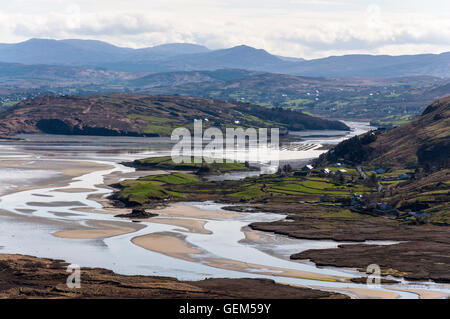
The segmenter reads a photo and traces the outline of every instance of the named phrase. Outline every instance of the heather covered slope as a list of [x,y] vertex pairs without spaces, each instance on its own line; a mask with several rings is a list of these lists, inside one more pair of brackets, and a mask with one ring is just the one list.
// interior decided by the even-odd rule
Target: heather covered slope
[[203,120],[204,127],[210,126],[223,127],[227,126],[260,127],[279,127],[282,131],[291,130],[314,129],[330,129],[347,130],[348,128],[344,123],[337,121],[331,121],[313,117],[297,111],[284,111],[276,109],[269,109],[259,106],[240,103],[232,103],[209,99],[190,97],[166,96],[155,96],[132,94],[117,93],[104,95],[48,97],[41,97],[24,101],[11,108],[0,113],[0,135],[8,135],[20,133],[36,133],[115,136],[169,136],[174,128],[181,126],[191,128],[195,120]]
[[94,84],[101,85],[113,84],[119,81],[126,80],[134,77],[135,75],[127,73],[92,67],[87,67],[60,65],[29,65],[13,63],[6,63],[0,62],[0,83],[4,86],[8,87],[13,86],[25,88],[40,88],[45,87],[49,88],[62,87],[76,85],[90,85]]
[[338,144],[333,150],[322,156],[320,160],[324,162],[331,162],[343,159],[358,164],[362,163],[367,165],[378,166],[384,166],[400,168],[433,167],[444,168],[449,166],[450,150],[450,96],[436,101],[426,108],[422,115],[408,123],[391,129],[381,133],[368,133],[362,136],[356,137]]
[[404,125],[394,128],[383,134],[380,134],[374,142],[369,145],[374,149],[371,155],[371,162],[380,164],[387,163],[397,165],[435,165],[441,167],[448,167],[450,155],[450,96],[436,101],[425,109],[422,115],[415,120]]

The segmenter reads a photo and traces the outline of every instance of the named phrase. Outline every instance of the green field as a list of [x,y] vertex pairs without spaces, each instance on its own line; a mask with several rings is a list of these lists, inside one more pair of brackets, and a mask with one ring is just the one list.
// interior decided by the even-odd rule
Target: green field
[[181,163],[174,162],[170,156],[166,156],[162,157],[152,157],[139,160],[135,161],[138,165],[147,166],[150,168],[154,168],[172,170],[198,170],[206,167],[211,172],[216,172],[222,173],[234,171],[244,171],[249,169],[244,163],[238,162],[227,162],[226,160],[218,159],[207,158],[191,157],[180,157]]
[[182,198],[184,195],[176,191],[171,190],[166,186],[175,185],[182,185],[193,184],[199,182],[199,178],[192,174],[175,173],[171,174],[153,175],[140,178],[136,180],[127,180],[119,183],[121,190],[118,195],[118,199],[128,203],[142,205],[149,203],[152,201],[158,201],[173,198]]

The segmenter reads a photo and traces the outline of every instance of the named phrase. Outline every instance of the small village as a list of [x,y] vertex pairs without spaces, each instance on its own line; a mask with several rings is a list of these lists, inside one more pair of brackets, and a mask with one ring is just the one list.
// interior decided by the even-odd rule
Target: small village
[[329,205],[349,209],[354,212],[362,214],[368,214],[374,216],[383,216],[389,218],[399,218],[411,222],[420,222],[420,219],[429,215],[427,212],[415,211],[402,211],[395,207],[390,203],[384,200],[386,192],[391,194],[395,186],[399,184],[416,178],[416,173],[412,170],[391,170],[380,167],[373,168],[368,174],[360,167],[353,168],[341,162],[336,162],[330,167],[320,169],[316,169],[310,164],[306,165],[299,171],[294,172],[292,176],[302,176],[304,177],[317,176],[330,178],[336,185],[352,187],[359,184],[367,186],[362,192],[346,196],[333,196],[326,192],[320,196],[320,204]]

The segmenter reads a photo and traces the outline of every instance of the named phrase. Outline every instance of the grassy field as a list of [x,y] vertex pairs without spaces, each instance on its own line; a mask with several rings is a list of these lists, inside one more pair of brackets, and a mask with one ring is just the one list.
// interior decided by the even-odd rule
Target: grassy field
[[145,121],[148,123],[144,129],[144,133],[150,134],[154,134],[170,136],[174,128],[184,125],[181,121],[175,121],[170,119],[159,117],[153,116],[149,116],[137,114],[130,114],[126,117],[133,119],[140,119]]
[[[183,198],[191,198],[208,196],[212,198],[220,198],[221,200],[233,202],[239,201],[258,202],[268,198],[275,200],[307,200],[311,202],[319,202],[322,195],[326,194],[332,199],[344,196],[351,196],[355,193],[364,193],[369,189],[360,183],[352,183],[348,178],[344,184],[334,183],[331,178],[314,176],[310,177],[282,176],[275,174],[249,177],[241,181],[226,181],[210,182],[202,180],[199,175],[180,173],[171,173],[173,174],[154,175],[120,183],[121,190],[119,199],[125,201],[132,201],[138,203],[146,203],[168,199],[175,200]],[[154,164],[158,164],[157,168],[173,169],[179,166],[174,166],[169,159],[150,159],[142,160]],[[216,167],[223,172],[243,169],[246,167],[239,163],[224,163]],[[184,168],[198,168],[200,164],[191,164]]]
[[[376,207],[374,212],[369,204],[384,203],[390,203],[392,207],[402,212],[398,217],[410,222],[416,222],[417,218],[423,221],[439,224],[450,224],[450,182],[433,182],[417,185],[418,181],[414,180],[400,180],[398,176],[405,173],[413,173],[412,169],[393,170],[376,176],[385,178],[380,181],[384,187],[383,192],[376,192],[375,187],[370,180],[361,180],[354,168],[345,168],[346,172],[325,175],[319,170],[313,170],[311,176],[295,176],[295,171],[288,174],[270,174],[250,177],[236,181],[206,181],[200,175],[180,172],[143,177],[136,180],[122,181],[120,185],[117,199],[131,205],[146,205],[163,201],[196,200],[215,200],[232,203],[245,202],[250,204],[273,203],[282,204],[304,202],[312,203],[325,208],[330,212],[323,218],[361,218],[361,214],[354,211],[348,210],[348,203],[354,194],[364,194],[370,199],[356,210],[362,212],[383,213]],[[173,162],[171,158],[167,157],[148,158],[138,161],[146,167],[171,170],[186,170],[195,171],[206,165],[210,165],[214,171],[221,173],[249,169],[242,163],[188,163],[178,164]],[[406,219],[408,212],[418,212],[427,213],[426,217],[415,217],[411,215]],[[368,173],[372,168],[367,167],[363,169]],[[331,168],[332,172],[341,168]]]
[[[181,157],[183,163],[178,163],[174,162],[170,156],[166,156],[162,157],[152,157],[139,160],[135,161],[136,165],[145,166],[149,168],[165,169],[170,170],[197,170],[201,168],[207,167],[210,172],[215,172],[222,173],[234,171],[241,171],[250,170],[244,163],[238,162],[228,162],[221,159],[202,158],[186,157]],[[200,163],[196,163],[197,160]]]
[[144,205],[156,201],[167,200],[173,198],[183,198],[184,194],[171,190],[168,187],[175,185],[185,185],[199,183],[199,178],[192,174],[175,173],[171,174],[154,175],[140,178],[136,180],[127,180],[119,183],[120,191],[117,195],[117,199],[132,205]]
[[17,104],[18,103],[20,102],[18,101],[8,101],[6,102],[5,102],[1,105],[4,107],[13,106]]

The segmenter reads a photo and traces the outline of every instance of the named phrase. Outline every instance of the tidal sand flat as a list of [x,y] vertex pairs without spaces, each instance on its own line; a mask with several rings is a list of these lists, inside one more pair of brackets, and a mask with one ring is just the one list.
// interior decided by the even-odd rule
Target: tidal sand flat
[[[430,291],[446,294],[446,288],[433,283],[421,283],[414,291],[398,290],[409,286],[405,280],[396,285],[385,285],[371,294],[364,291],[366,285],[351,282],[351,279],[363,276],[360,272],[346,268],[317,267],[314,263],[289,260],[287,252],[317,247],[326,248],[336,247],[340,242],[325,242],[318,240],[303,240],[287,239],[281,235],[263,233],[247,227],[250,223],[283,220],[285,215],[266,212],[237,212],[222,209],[226,205],[213,202],[187,202],[173,203],[149,210],[159,216],[147,219],[126,219],[113,217],[119,213],[131,212],[129,208],[116,208],[107,198],[113,191],[109,184],[125,179],[154,174],[145,171],[135,172],[133,168],[123,166],[118,163],[128,155],[112,153],[103,153],[97,156],[93,151],[68,155],[64,153],[52,152],[51,158],[41,157],[39,161],[46,162],[49,168],[55,160],[55,155],[62,157],[66,173],[78,170],[79,174],[57,185],[34,184],[32,190],[25,189],[3,195],[0,204],[4,212],[0,217],[3,227],[0,242],[3,247],[0,252],[7,253],[19,253],[41,257],[61,259],[88,267],[103,267],[125,275],[169,276],[184,280],[201,280],[205,278],[263,278],[286,284],[307,287],[317,286],[329,292],[338,291],[353,297],[380,297],[417,298],[424,295],[421,291]],[[89,166],[92,162],[93,168],[81,171],[80,164]],[[133,153],[132,157],[138,158],[149,152],[145,149],[141,155]],[[18,147],[17,152],[26,151]],[[0,162],[8,166],[11,162]],[[265,248],[264,243],[272,242]],[[159,174],[168,172],[158,170]]]
[[94,239],[111,237],[124,234],[135,232],[143,228],[146,226],[137,224],[126,222],[128,223],[117,221],[102,221],[90,220],[85,223],[83,228],[79,229],[69,229],[53,233],[52,235],[56,237],[66,238],[83,239]]

